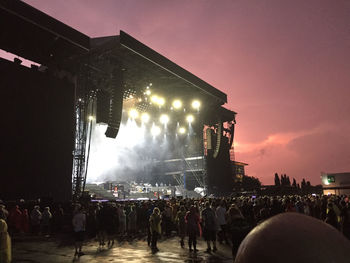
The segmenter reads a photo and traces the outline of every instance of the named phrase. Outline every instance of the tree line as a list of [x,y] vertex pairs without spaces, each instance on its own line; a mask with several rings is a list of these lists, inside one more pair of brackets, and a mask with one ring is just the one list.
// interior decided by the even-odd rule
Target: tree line
[[297,194],[307,194],[318,193],[322,192],[322,186],[320,185],[312,186],[310,182],[311,181],[306,181],[304,177],[301,182],[302,183],[297,183],[295,178],[294,177],[291,184],[291,182],[290,177],[285,174],[281,174],[279,177],[278,173],[275,173],[274,178],[274,183],[275,188],[279,190],[281,192],[286,192],[286,190],[288,190],[287,192],[289,192]]
[[262,185],[259,179],[251,176],[244,175],[235,180],[233,184],[233,193],[250,192],[254,192],[258,194],[267,195],[287,195],[296,194],[300,195],[315,194],[322,194],[322,185],[317,185],[315,186],[311,185],[310,181],[306,181],[304,177],[301,182],[298,184],[295,178],[290,179],[290,177],[285,174],[281,174],[275,173],[274,178],[274,185]]

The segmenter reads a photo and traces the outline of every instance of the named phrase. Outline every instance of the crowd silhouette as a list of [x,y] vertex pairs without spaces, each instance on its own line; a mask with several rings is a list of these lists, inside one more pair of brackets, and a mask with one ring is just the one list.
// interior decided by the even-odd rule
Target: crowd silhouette
[[[159,250],[157,242],[160,238],[165,239],[176,235],[179,239],[179,245],[186,250],[186,239],[189,252],[194,253],[198,252],[197,243],[203,238],[207,246],[206,253],[214,253],[220,248],[217,243],[231,247],[233,256],[235,256],[242,241],[253,228],[260,225],[271,217],[284,213],[293,212],[306,215],[328,224],[341,233],[350,240],[350,211],[349,198],[345,196],[292,195],[294,196],[245,196],[222,198],[179,199],[174,197],[166,200],[121,201],[66,203],[58,204],[54,203],[26,202],[22,200],[18,203],[10,202],[0,204],[0,216],[1,224],[8,226],[8,232],[12,235],[39,235],[43,237],[48,237],[64,233],[68,234],[72,233],[75,241],[75,257],[83,256],[83,241],[96,239],[100,250],[112,248],[116,241],[126,239],[130,240],[144,238],[153,253]],[[8,262],[4,260],[0,262]]]

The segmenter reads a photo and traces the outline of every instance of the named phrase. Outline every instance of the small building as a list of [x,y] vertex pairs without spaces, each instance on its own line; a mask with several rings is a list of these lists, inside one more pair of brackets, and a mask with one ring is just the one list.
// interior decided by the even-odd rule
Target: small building
[[245,174],[245,166],[249,165],[248,164],[241,162],[235,161],[231,161],[233,173],[233,176],[234,182],[242,182],[243,178]]
[[321,173],[321,179],[323,190],[323,194],[328,195],[332,194],[339,195],[350,195],[350,172],[346,172],[348,173]]

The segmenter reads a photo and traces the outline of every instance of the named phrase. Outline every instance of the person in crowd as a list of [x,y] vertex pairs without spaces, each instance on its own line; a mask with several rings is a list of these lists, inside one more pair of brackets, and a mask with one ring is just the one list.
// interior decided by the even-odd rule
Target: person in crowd
[[164,227],[163,231],[166,237],[169,237],[171,235],[172,225],[172,218],[173,214],[172,207],[167,203],[163,211],[162,216],[162,222]]
[[301,198],[302,197],[297,197],[297,202],[296,200],[295,206],[296,212],[304,214],[305,213],[304,208],[304,203]]
[[45,207],[43,212],[42,215],[41,225],[42,229],[42,233],[47,237],[51,236],[50,235],[51,227],[51,223],[52,215],[50,211],[50,207]]
[[6,211],[6,206],[4,204],[0,204],[0,219],[2,219],[6,221],[7,221],[8,216],[9,214],[7,210]]
[[226,202],[223,200],[222,200],[216,210],[217,220],[219,226],[218,239],[219,237],[219,242],[221,245],[224,240],[226,244],[229,244],[229,242],[226,235]]
[[177,213],[175,220],[176,224],[177,224],[178,234],[180,238],[180,242],[181,248],[184,248],[184,239],[186,235],[186,222],[185,218],[186,214],[186,210],[184,206],[182,205]]
[[42,213],[40,212],[40,208],[37,204],[31,212],[30,217],[31,224],[32,230],[33,235],[34,234],[39,234],[40,232],[40,228],[42,216]]
[[22,213],[18,205],[17,205],[11,209],[8,218],[8,226],[10,230],[10,233],[21,233],[22,231],[21,226],[22,228],[21,220],[22,222]]
[[110,230],[109,222],[111,214],[110,216],[107,206],[107,204],[102,204],[104,205],[99,205],[97,213],[97,234],[99,242],[99,246],[101,250],[105,245],[105,241],[107,241],[107,227]]
[[[191,251],[198,252],[197,247],[197,236],[200,236],[200,230],[201,232],[200,225],[200,218],[197,211],[196,206],[192,205],[187,213],[185,218],[187,226],[188,240],[189,252],[193,252]],[[192,251],[192,247],[193,245],[193,249]]]
[[147,209],[147,217],[146,215],[147,223],[148,223],[147,226],[147,240],[148,246],[151,246],[152,232],[151,233],[150,222],[150,218],[153,212],[154,206],[150,203],[149,202]]
[[344,200],[342,200],[341,203],[341,230],[345,237],[347,237],[350,241],[350,210],[349,203],[348,203]]
[[[237,251],[240,244],[244,238],[249,232],[251,228],[249,222],[245,219],[240,210],[235,204],[232,204],[227,213],[227,219],[228,231],[229,231],[231,235],[232,247],[232,255],[235,255]],[[265,211],[265,208],[262,208],[261,211]]]
[[115,203],[110,203],[106,205],[107,210],[106,211],[106,215],[107,215],[105,223],[106,223],[106,230],[108,242],[107,243],[108,248],[109,248],[113,247],[114,243],[114,239],[119,229],[119,217],[118,210]]
[[124,205],[121,205],[119,208],[119,234],[122,236],[124,236],[126,232],[126,214],[124,209]]
[[53,214],[54,224],[54,228],[56,232],[61,232],[63,227],[64,222],[64,218],[65,214],[64,215],[64,210],[61,204],[58,204],[56,208],[54,209]]
[[285,201],[284,205],[285,209],[284,208],[285,212],[296,212],[296,209],[293,199],[289,198],[286,198]]
[[79,257],[84,255],[82,248],[83,245],[86,228],[86,216],[81,205],[79,204],[78,204],[75,209],[74,214],[72,221],[73,228],[75,237],[75,253],[74,257],[78,256]]
[[325,222],[331,225],[335,228],[338,229],[338,219],[335,211],[333,202],[329,202],[327,205],[327,209]]
[[6,222],[4,219],[0,219],[0,262],[3,263],[10,263],[12,259],[11,242],[10,235],[9,237],[8,231],[8,227]]
[[150,224],[151,240],[151,248],[153,253],[159,251],[157,244],[158,238],[161,233],[161,225],[162,221],[159,208],[157,207],[156,206],[153,210],[153,212],[151,215],[149,220]]
[[28,213],[28,209],[24,208],[26,209],[23,209],[22,213],[21,222],[21,229],[23,233],[29,233],[30,223],[29,215]]
[[130,208],[130,211],[128,215],[128,234],[131,236],[135,235],[137,231],[137,215],[136,210],[134,205],[133,204]]
[[211,251],[211,241],[213,245],[213,252],[217,252],[216,241],[217,221],[215,212],[210,206],[210,204],[208,200],[205,204],[205,208],[202,212],[203,237],[207,243],[207,252],[210,253]]
[[234,263],[258,263],[263,262],[276,263],[280,262],[287,263],[307,263],[311,262],[324,263],[334,262],[341,263],[349,262],[350,254],[350,242],[334,228],[315,218],[298,213],[284,213],[275,216],[265,221],[248,234],[239,247]]

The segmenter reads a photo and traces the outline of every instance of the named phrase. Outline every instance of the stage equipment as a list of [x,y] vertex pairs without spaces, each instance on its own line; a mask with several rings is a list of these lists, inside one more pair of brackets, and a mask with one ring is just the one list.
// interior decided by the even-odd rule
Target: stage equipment
[[215,150],[213,156],[215,158],[217,158],[218,155],[220,150],[221,141],[222,135],[223,137],[222,132],[222,123],[219,119],[219,123],[217,124],[216,135],[216,143]]
[[129,112],[129,114],[130,118],[135,119],[139,116],[139,114],[137,110],[133,108],[134,109],[130,109]]
[[146,113],[142,113],[141,118],[142,122],[144,123],[148,123],[150,119],[150,118],[149,114]]
[[[72,127],[66,134],[75,132],[75,139],[67,137],[60,142],[62,147],[74,142],[74,148],[64,152],[62,156],[55,155],[53,150],[51,155],[43,154],[44,162],[50,164],[61,162],[67,164],[66,156],[73,154],[73,166],[67,176],[67,170],[59,177],[69,179],[74,196],[77,200],[83,193],[89,161],[89,149],[91,137],[91,125],[95,125],[95,120],[88,120],[90,115],[96,117],[96,123],[107,123],[105,135],[110,138],[116,138],[123,120],[123,108],[127,111],[133,107],[140,113],[146,112],[155,120],[162,114],[167,114],[171,120],[164,132],[167,142],[173,149],[170,153],[175,156],[166,156],[153,152],[146,152],[160,163],[179,155],[181,160],[196,158],[203,160],[200,172],[193,167],[185,169],[186,161],[183,169],[188,185],[193,178],[199,178],[197,186],[205,182],[207,177],[213,178],[217,176],[216,170],[205,162],[206,158],[216,165],[227,169],[225,155],[226,148],[233,143],[222,137],[222,124],[234,120],[235,113],[221,107],[228,101],[225,94],[132,37],[123,31],[118,35],[105,37],[91,38],[60,22],[21,1],[0,0],[0,31],[2,36],[0,40],[0,48],[39,64],[47,69],[43,72],[30,70],[31,74],[40,73],[69,82],[75,88],[65,101],[76,101],[72,108],[61,102],[66,111],[71,110],[71,118],[61,127]],[[215,153],[211,152],[206,156],[203,147],[203,126],[207,126],[216,131]],[[191,127],[189,136],[180,136],[180,132],[186,135],[186,117],[189,113],[197,118]],[[28,157],[38,147],[29,136],[27,142]],[[65,184],[50,184],[49,189],[67,188]],[[50,120],[45,114],[41,126],[46,127]],[[182,105],[176,111],[177,106],[167,102],[181,101]],[[36,82],[27,84],[29,89],[35,90]],[[50,136],[45,133],[43,139],[43,145],[53,143],[44,141]],[[35,108],[40,101],[31,100],[31,107]],[[21,142],[14,137],[9,141],[18,143],[19,148]],[[152,126],[158,133],[162,132],[156,124]],[[164,176],[167,172],[160,169],[162,173],[157,175]],[[42,169],[39,164],[33,171]],[[18,175],[22,171],[18,170],[12,173]],[[222,182],[215,187],[226,185]],[[70,120],[73,127],[67,125]],[[34,171],[31,176],[37,178]],[[154,141],[161,141],[161,136]],[[145,125],[148,131],[151,126]],[[142,121],[136,119],[136,124]],[[214,153],[217,158],[213,158]]]
[[191,123],[195,120],[194,119],[193,115],[187,115],[186,120],[188,123]]
[[107,124],[109,119],[110,99],[110,95],[107,91],[100,89],[96,91],[96,123],[102,123]]
[[182,102],[179,100],[174,100],[172,104],[175,110],[176,109],[180,109],[182,106]]
[[165,124],[167,124],[169,122],[169,118],[166,114],[162,114],[160,117],[160,123]]
[[180,127],[178,131],[179,131],[180,134],[185,134],[186,132],[186,128],[182,127]]
[[193,106],[191,107],[197,110],[199,110],[201,104],[200,101],[196,100],[194,100],[191,105]]

